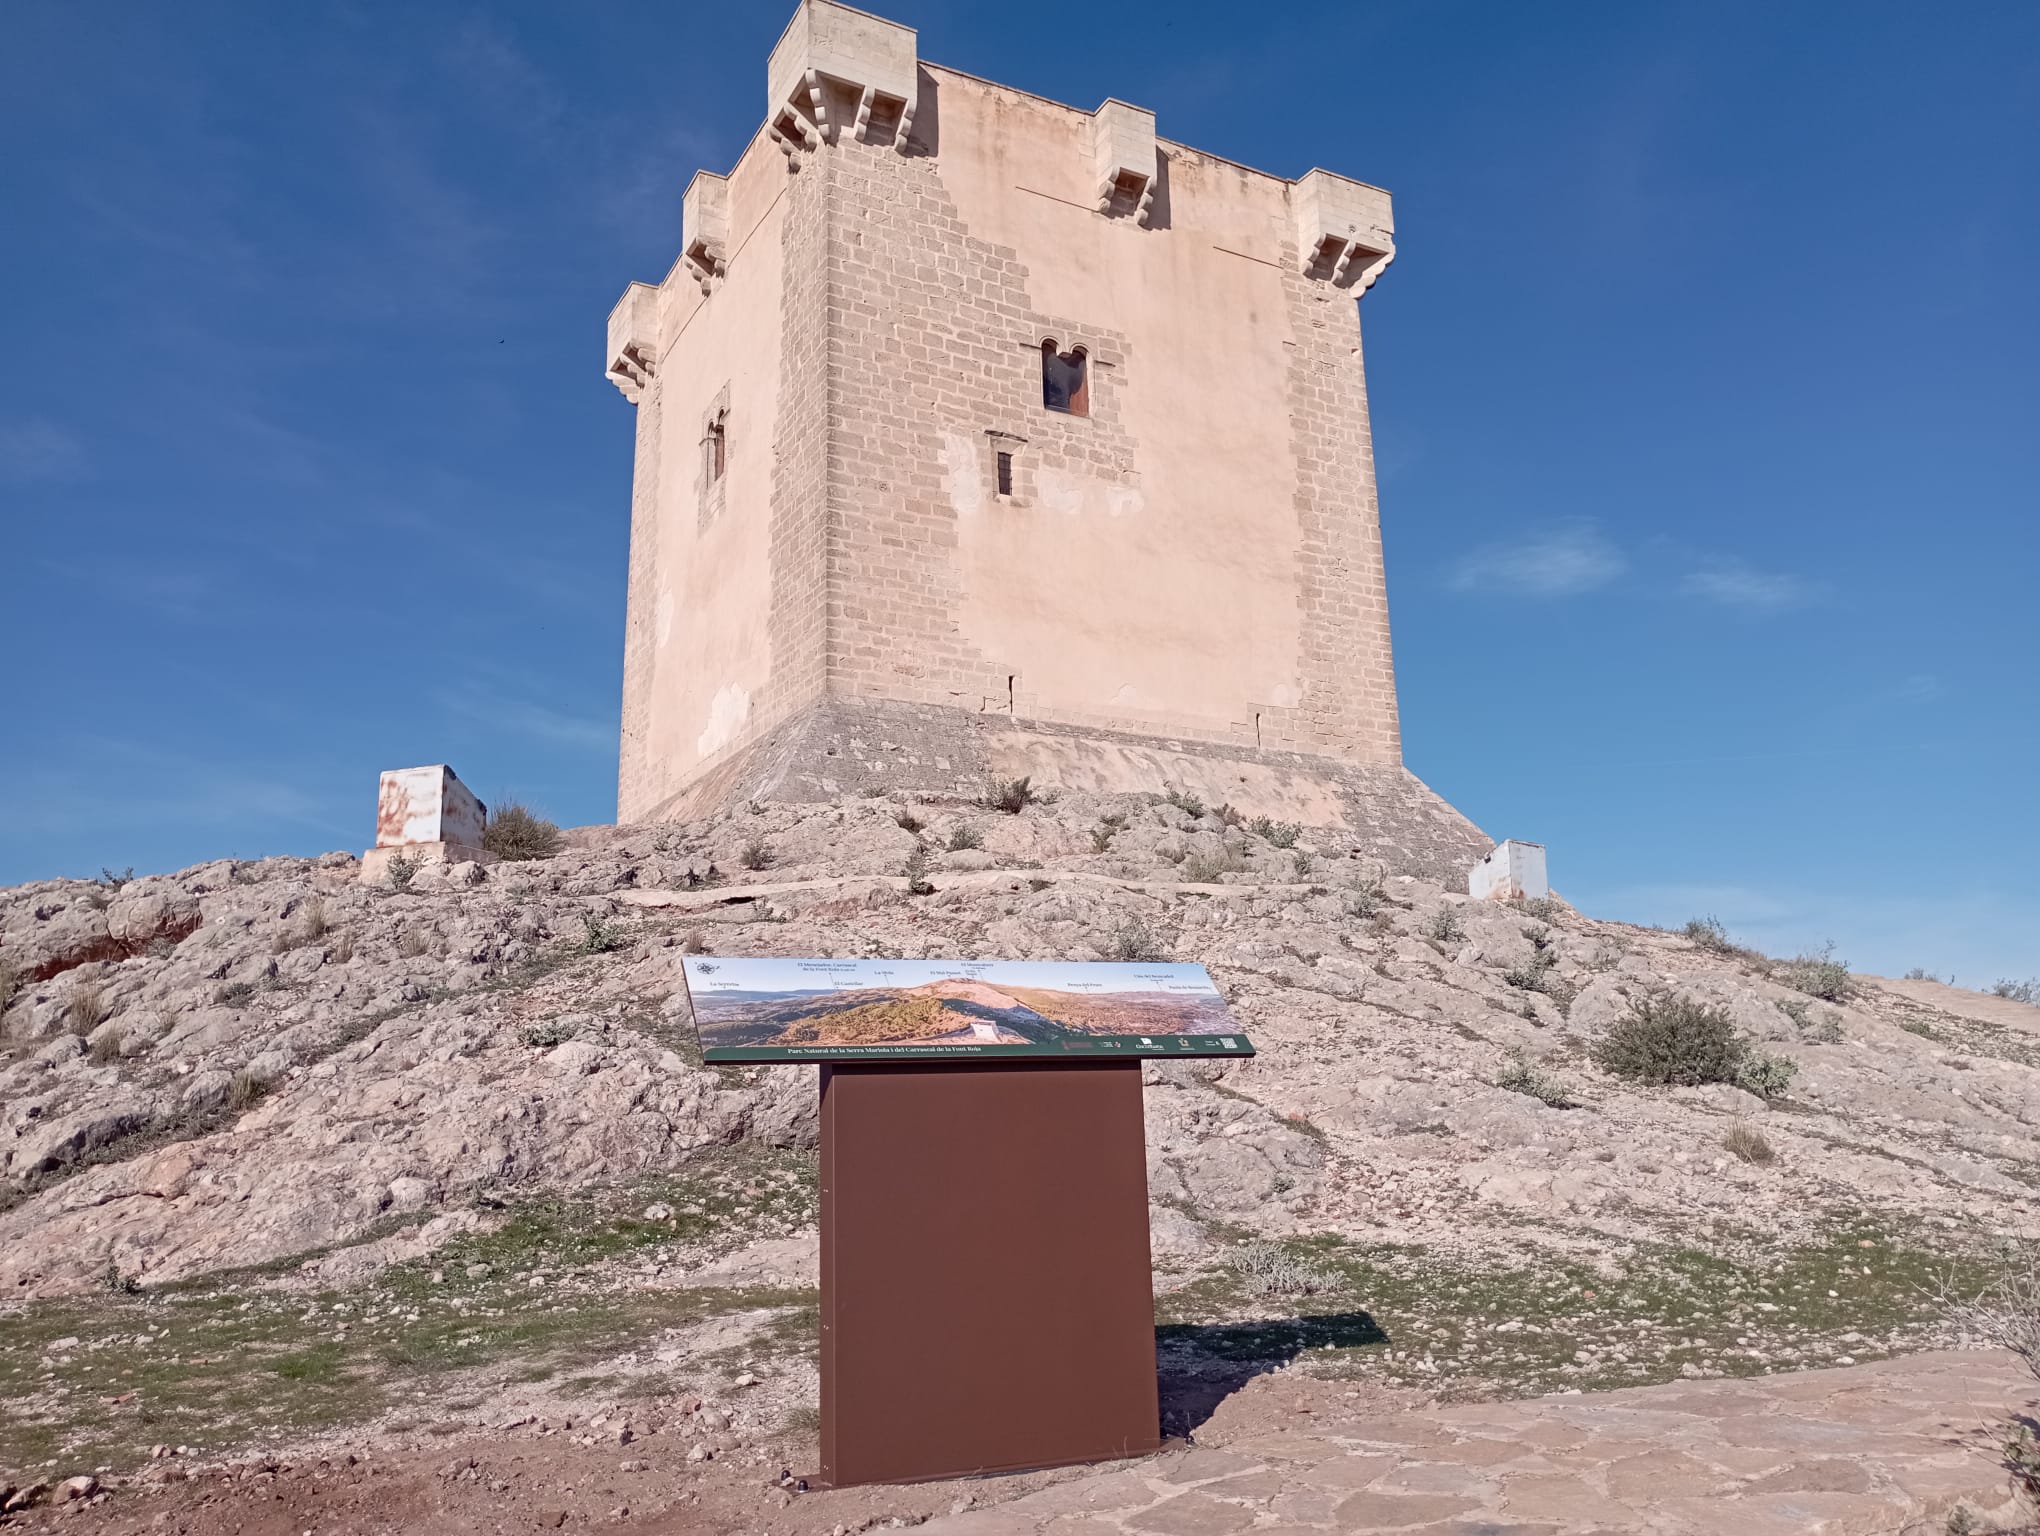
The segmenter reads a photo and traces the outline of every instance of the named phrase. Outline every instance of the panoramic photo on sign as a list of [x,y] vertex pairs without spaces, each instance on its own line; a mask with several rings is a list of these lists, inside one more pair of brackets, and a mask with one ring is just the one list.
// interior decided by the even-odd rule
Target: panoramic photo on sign
[[1246,1056],[1254,1053],[1250,1041],[1234,1027],[1223,999],[1202,966],[1194,964],[693,957],[683,963],[704,1060],[711,1063],[973,1056]]

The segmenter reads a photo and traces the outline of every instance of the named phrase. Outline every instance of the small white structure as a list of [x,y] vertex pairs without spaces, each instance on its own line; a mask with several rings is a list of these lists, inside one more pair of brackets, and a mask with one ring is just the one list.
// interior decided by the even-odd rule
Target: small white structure
[[1468,887],[1471,897],[1496,900],[1539,899],[1549,896],[1545,847],[1541,844],[1506,839],[1480,861],[1469,874]]
[[364,853],[360,878],[364,883],[379,884],[387,880],[391,861],[400,855],[414,864],[432,863],[493,862],[495,857],[482,849],[487,807],[459,779],[450,766],[442,764],[386,771],[380,777],[375,847]]

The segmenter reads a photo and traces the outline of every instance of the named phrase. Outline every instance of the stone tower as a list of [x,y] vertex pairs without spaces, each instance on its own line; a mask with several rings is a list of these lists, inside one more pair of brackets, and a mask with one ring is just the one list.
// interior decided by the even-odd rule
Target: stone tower
[[1403,769],[1357,303],[1395,256],[1389,194],[1321,169],[1292,181],[1158,138],[1153,113],[1115,100],[1087,112],[919,60],[914,30],[827,0],[804,0],[769,58],[766,120],[727,177],[698,171],[683,194],[680,257],[662,284],[632,284],[608,319],[607,374],[637,407],[619,796],[622,821],[668,819],[735,798],[822,798],[877,786],[975,794],[991,775],[1077,789],[1185,789],[1284,819],[1335,826],[1463,870],[1489,843]]

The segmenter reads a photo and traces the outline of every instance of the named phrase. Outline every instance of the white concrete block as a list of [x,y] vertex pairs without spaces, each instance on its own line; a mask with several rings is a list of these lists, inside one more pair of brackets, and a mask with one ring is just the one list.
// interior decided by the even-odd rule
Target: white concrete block
[[1549,896],[1545,847],[1540,844],[1509,840],[1501,843],[1479,862],[1469,874],[1468,889],[1472,897],[1498,900],[1539,899]]
[[385,848],[448,843],[480,849],[486,824],[486,807],[445,764],[385,771],[380,779],[375,846]]
[[1307,274],[1330,277],[1337,283],[1352,277],[1355,285],[1365,291],[1393,259],[1395,253],[1392,202],[1387,191],[1315,168],[1293,185],[1291,192],[1300,267]]

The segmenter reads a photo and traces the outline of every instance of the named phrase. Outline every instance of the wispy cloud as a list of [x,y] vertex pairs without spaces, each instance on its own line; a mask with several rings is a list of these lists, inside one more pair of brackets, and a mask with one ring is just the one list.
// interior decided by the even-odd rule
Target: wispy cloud
[[1449,572],[1447,586],[1458,592],[1500,587],[1531,597],[1558,598],[1573,596],[1611,584],[1627,570],[1629,564],[1619,549],[1590,523],[1579,522],[1548,529],[1519,540],[1485,545],[1462,558]]
[[599,719],[571,714],[537,702],[479,689],[448,691],[438,694],[437,703],[449,712],[505,732],[584,750],[612,753],[616,750],[619,726],[614,718]]
[[1721,605],[1752,611],[1774,612],[1811,602],[1818,592],[1817,586],[1791,574],[1760,570],[1745,563],[1731,560],[1714,562],[1688,573],[1681,586],[1690,594]]
[[89,466],[81,443],[72,433],[40,416],[0,425],[0,479],[19,481],[71,479],[83,475]]

